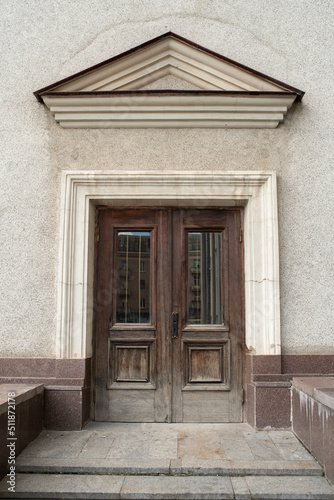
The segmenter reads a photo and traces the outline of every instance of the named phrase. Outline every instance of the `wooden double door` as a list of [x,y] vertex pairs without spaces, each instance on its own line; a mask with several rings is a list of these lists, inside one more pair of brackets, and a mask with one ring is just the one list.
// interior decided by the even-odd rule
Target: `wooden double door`
[[95,419],[101,421],[135,422],[242,422],[244,337],[243,314],[243,276],[240,209],[192,209],[144,208],[128,209],[100,208],[98,212],[98,226],[95,291]]

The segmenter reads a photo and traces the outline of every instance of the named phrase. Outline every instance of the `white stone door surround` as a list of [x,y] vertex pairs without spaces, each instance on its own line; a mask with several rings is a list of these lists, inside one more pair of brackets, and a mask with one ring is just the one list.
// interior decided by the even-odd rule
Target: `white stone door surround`
[[94,237],[95,227],[95,205],[124,206],[160,206],[223,207],[244,206],[244,211],[245,324],[245,342],[250,352],[256,354],[280,354],[279,258],[276,173],[271,171],[224,172],[218,171],[163,171],[127,172],[107,171],[64,171],[62,183],[60,258],[59,264],[57,358],[86,358],[92,356],[93,320]]

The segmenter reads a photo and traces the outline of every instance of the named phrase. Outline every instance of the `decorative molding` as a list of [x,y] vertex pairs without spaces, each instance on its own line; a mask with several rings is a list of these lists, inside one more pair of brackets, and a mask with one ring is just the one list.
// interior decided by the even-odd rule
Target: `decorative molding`
[[275,128],[282,122],[287,111],[295,100],[295,96],[284,93],[252,96],[246,95],[206,95],[202,93],[195,95],[191,91],[176,95],[162,94],[125,95],[110,94],[109,96],[97,95],[86,97],[82,95],[54,96],[44,96],[44,102],[53,114],[57,122],[64,128],[232,128]]
[[277,211],[276,172],[140,172],[76,172],[63,172],[61,237],[59,267],[57,357],[62,358],[84,358],[92,356],[93,316],[94,241],[95,221],[95,207],[99,204],[114,206],[187,206],[205,207],[244,206],[245,299],[245,322],[247,347],[253,354],[280,354],[280,317],[278,231]]
[[[172,33],[167,33],[126,52],[35,92],[36,97],[48,107],[63,128],[147,128],[151,127],[168,128],[182,127],[223,128],[274,128],[282,121],[287,111],[295,101],[301,99],[304,92],[240,64]],[[193,86],[196,90],[178,90],[171,88],[160,90],[145,90],[146,86],[170,76]]]

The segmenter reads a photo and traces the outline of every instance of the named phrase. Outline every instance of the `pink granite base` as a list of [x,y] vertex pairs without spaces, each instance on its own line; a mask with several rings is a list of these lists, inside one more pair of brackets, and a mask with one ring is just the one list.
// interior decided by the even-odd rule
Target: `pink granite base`
[[247,420],[249,424],[256,428],[261,429],[268,427],[277,428],[291,428],[291,403],[290,399],[291,385],[292,378],[296,376],[306,375],[310,377],[316,375],[317,377],[334,374],[334,355],[285,355],[281,356],[275,355],[247,355],[245,368],[246,396],[246,410]]
[[8,443],[10,443],[12,438],[8,433],[8,397],[9,393],[15,393],[15,397],[11,396],[15,401],[14,408],[11,408],[11,415],[15,415],[15,429],[13,439],[15,439],[15,456],[22,452],[30,442],[34,440],[39,435],[42,430],[43,402],[43,394],[44,390],[43,385],[11,384],[2,384],[0,387],[0,479],[5,476],[8,470]]
[[327,478],[334,484],[334,377],[304,377],[302,378],[294,378],[292,382],[292,414],[293,430],[296,435],[315,457],[324,467]]
[[85,423],[83,413],[83,393],[81,387],[69,386],[47,386],[45,389],[45,399],[44,422],[45,429],[60,430],[80,430]]
[[[46,429],[63,430],[80,430],[90,418],[91,371],[91,359],[61,359],[39,358],[0,358],[0,383],[39,384],[45,385],[44,401],[43,424]],[[22,436],[22,444],[26,436]],[[25,417],[30,420],[29,414]]]
[[256,403],[255,424],[255,428],[262,429],[268,427],[281,429],[282,428],[289,428],[291,424],[290,421],[290,383],[285,383],[275,382],[259,386],[255,386],[255,399]]
[[8,460],[7,453],[7,413],[4,413],[0,414],[0,479],[1,479],[6,475],[7,469],[7,464]]
[[[79,430],[90,419],[91,393],[91,359],[7,358],[0,358],[0,383],[26,383],[43,384],[46,388],[45,395],[44,424],[46,428],[63,430],[68,429]],[[288,355],[278,356],[246,355],[245,370],[246,406],[247,421],[255,428],[262,429],[267,427],[278,428],[291,428],[291,419],[290,391],[292,377],[304,375],[334,375],[334,355],[315,356],[309,355]]]

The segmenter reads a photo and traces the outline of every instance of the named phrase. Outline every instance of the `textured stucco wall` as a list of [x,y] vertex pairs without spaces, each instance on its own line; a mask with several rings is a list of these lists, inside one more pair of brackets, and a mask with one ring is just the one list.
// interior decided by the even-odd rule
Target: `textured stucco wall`
[[[278,174],[282,331],[283,353],[334,353],[333,312],[333,243],[331,221],[333,214],[333,164],[332,155],[333,117],[331,102],[333,63],[331,36],[334,15],[331,1],[289,0],[225,1],[182,0],[158,1],[121,0],[116,2],[104,0],[20,0],[13,2],[1,2],[0,31],[3,66],[1,92],[1,239],[0,256],[1,268],[0,323],[2,356],[54,356],[56,327],[56,280],[58,269],[59,208],[62,170],[166,170],[276,170]],[[32,92],[161,34],[169,30],[307,92],[303,103],[294,106],[283,125],[274,130],[64,130],[55,123],[49,111],[35,100]]]

